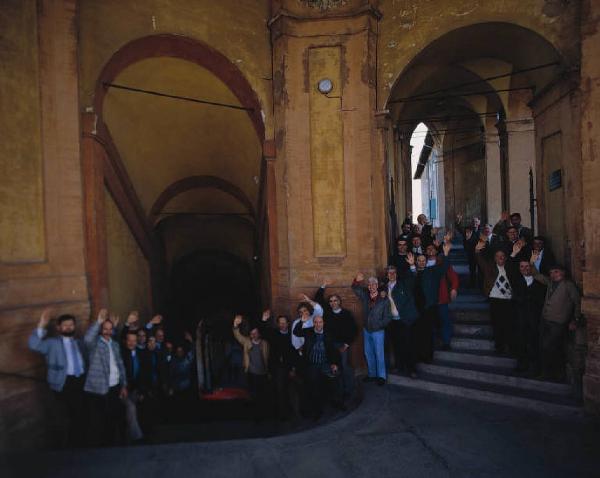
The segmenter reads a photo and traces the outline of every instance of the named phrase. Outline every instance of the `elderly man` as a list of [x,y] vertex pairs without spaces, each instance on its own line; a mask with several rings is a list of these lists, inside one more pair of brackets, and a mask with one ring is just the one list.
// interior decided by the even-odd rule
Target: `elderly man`
[[[481,253],[486,247],[485,241],[480,240],[476,247],[476,256],[484,277],[484,294],[489,298],[490,306],[490,313],[496,352],[504,353],[508,346],[513,352],[515,348],[515,331],[516,327],[513,297],[513,290],[519,278],[518,272],[514,263],[507,260],[507,253],[503,250],[497,250],[491,259]],[[515,257],[520,251],[517,245],[513,253]]]
[[367,282],[367,287],[363,287],[364,275],[359,272],[352,283],[352,290],[360,300],[363,310],[363,317],[364,323],[363,327],[364,353],[367,361],[368,375],[364,381],[375,381],[381,386],[385,385],[387,378],[385,360],[385,329],[392,318],[391,303],[384,288],[380,294],[378,279],[374,277],[370,277]]
[[535,280],[532,273],[532,267],[528,261],[522,260],[519,263],[520,278],[515,282],[514,297],[517,315],[517,348],[518,370],[522,372],[528,371],[530,376],[540,375],[540,354],[539,350],[540,334],[540,321],[546,293],[545,285]]
[[83,434],[84,427],[83,400],[83,388],[85,377],[86,364],[84,360],[85,352],[84,344],[80,340],[75,338],[75,317],[67,314],[59,316],[57,320],[58,337],[47,337],[47,329],[50,319],[50,309],[45,309],[42,313],[37,328],[29,338],[29,349],[44,355],[47,363],[47,380],[50,388],[54,393],[61,410],[61,414],[66,418],[66,436],[61,445],[70,446],[80,446],[84,445]]
[[248,384],[248,388],[255,405],[255,418],[264,418],[266,411],[266,404],[268,381],[269,349],[269,343],[261,338],[259,329],[255,327],[250,330],[250,336],[246,337],[240,333],[239,328],[244,318],[240,315],[236,315],[233,322],[233,335],[243,348],[243,366],[247,376]]
[[350,349],[351,345],[355,341],[358,331],[353,314],[349,310],[342,307],[342,298],[337,294],[331,294],[326,300],[324,296],[326,288],[331,284],[331,280],[325,280],[323,284],[317,291],[315,295],[315,301],[319,303],[323,304],[325,327],[328,335],[332,340],[340,353],[341,367],[341,379],[343,391],[345,396],[350,396],[354,389],[354,371],[351,366]]
[[[542,314],[541,348],[542,352],[542,374],[544,378],[552,380],[563,381],[565,373],[564,367],[565,363],[564,351],[568,330],[574,330],[581,319],[580,292],[572,281],[565,278],[565,268],[559,265],[549,266],[550,278],[542,275],[533,265],[532,272],[536,280],[547,286],[546,294]],[[530,262],[534,265],[538,257],[538,251],[533,251]]]
[[[321,416],[323,409],[323,402],[329,388],[331,388],[331,403],[334,408],[344,409],[339,378],[340,368],[340,361],[339,352],[332,339],[324,330],[324,319],[320,316],[315,316],[313,320],[313,327],[303,327],[301,323],[296,324],[293,330],[294,335],[305,338],[305,352],[307,364],[306,374],[308,388],[309,402],[316,420]],[[303,322],[309,319],[303,317]]]
[[127,398],[127,384],[125,368],[121,356],[119,345],[112,338],[115,319],[109,320],[107,309],[102,309],[99,313],[97,320],[88,329],[83,340],[89,352],[89,371],[85,383],[84,390],[89,393],[92,419],[92,429],[96,431],[94,435],[101,445],[109,445],[115,442],[115,434],[121,422],[123,411],[121,400]]

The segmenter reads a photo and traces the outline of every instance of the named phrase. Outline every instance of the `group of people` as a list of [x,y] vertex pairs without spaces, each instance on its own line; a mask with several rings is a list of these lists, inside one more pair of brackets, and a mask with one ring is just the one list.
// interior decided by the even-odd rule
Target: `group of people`
[[[113,444],[120,432],[130,442],[140,441],[166,408],[179,409],[177,402],[192,394],[196,364],[192,334],[185,332],[185,341],[175,346],[166,338],[160,314],[143,326],[137,313],[132,311],[120,329],[119,318],[102,309],[81,340],[75,338],[76,320],[71,314],[57,317],[57,336],[47,336],[50,311],[45,310],[29,339],[29,347],[47,357],[47,380],[67,416],[67,444]],[[496,226],[482,225],[477,217],[465,227],[457,216],[456,227],[461,233],[469,262],[471,285],[480,287],[489,301],[494,343],[498,353],[515,355],[520,371],[554,380],[564,379],[564,344],[567,333],[581,323],[579,290],[565,275],[565,269],[556,263],[542,236],[532,237],[530,230],[520,224],[520,215],[504,213]],[[257,419],[273,414],[282,419],[298,416],[320,417],[327,403],[342,411],[355,386],[350,352],[358,334],[357,322],[350,310],[343,308],[340,294],[325,295],[331,281],[326,280],[312,298],[302,295],[295,320],[266,310],[259,319],[237,315],[233,319],[231,340],[239,343],[242,367]],[[440,235],[421,214],[414,225],[410,217],[405,221],[383,280],[357,273],[351,287],[362,309],[362,330],[367,371],[364,381],[385,385],[390,367],[416,379],[418,362],[432,362],[436,341],[441,349],[450,350],[453,329],[448,304],[458,296],[459,279],[448,259],[452,246],[452,233]]]
[[[144,431],[149,429],[159,420],[166,409],[177,409],[177,405],[165,407],[165,402],[176,401],[190,391],[192,363],[191,349],[183,344],[174,347],[172,342],[166,339],[160,314],[154,317],[143,327],[137,312],[131,312],[121,329],[119,316],[110,315],[105,308],[100,311],[96,320],[88,328],[82,340],[75,337],[77,319],[72,315],[64,314],[56,318],[56,336],[48,336],[48,328],[52,312],[48,309],[43,311],[37,327],[29,338],[29,348],[44,355],[47,363],[47,381],[62,410],[60,414],[66,419],[62,441],[66,446],[107,445],[118,443],[134,443],[144,439]],[[186,333],[186,341],[192,343],[191,335]]]
[[497,353],[513,355],[517,359],[517,369],[529,376],[558,381],[565,380],[565,346],[569,330],[573,331],[582,324],[579,291],[574,283],[566,277],[566,269],[556,261],[543,236],[533,236],[530,229],[522,225],[520,214],[504,212],[496,225],[482,224],[476,216],[468,225],[462,226],[462,216],[457,217],[456,224],[463,236],[464,245],[469,261],[471,285],[480,288],[489,301],[491,321],[495,346]]

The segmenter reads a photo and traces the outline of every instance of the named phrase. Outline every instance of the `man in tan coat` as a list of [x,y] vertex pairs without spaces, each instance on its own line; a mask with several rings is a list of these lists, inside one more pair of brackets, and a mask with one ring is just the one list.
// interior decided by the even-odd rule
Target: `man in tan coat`
[[549,268],[549,277],[544,276],[536,269],[534,264],[537,260],[538,251],[534,251],[531,256],[532,272],[535,279],[547,286],[547,290],[542,314],[541,333],[542,371],[544,378],[554,380],[564,380],[565,370],[564,371],[565,361],[564,355],[565,345],[568,330],[574,330],[581,318],[580,297],[579,291],[573,282],[565,278],[565,270],[562,266],[554,265]]
[[268,342],[262,339],[257,328],[251,329],[249,338],[241,334],[239,328],[243,320],[242,315],[238,315],[234,318],[233,325],[233,335],[243,348],[243,366],[247,375],[248,387],[251,396],[255,404],[255,408],[256,418],[263,418],[266,411],[266,400],[268,397],[268,369],[269,347]]

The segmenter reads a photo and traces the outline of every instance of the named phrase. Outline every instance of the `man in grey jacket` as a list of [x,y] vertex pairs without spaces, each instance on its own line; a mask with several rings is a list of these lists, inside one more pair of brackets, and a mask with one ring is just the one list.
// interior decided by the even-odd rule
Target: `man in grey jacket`
[[564,367],[565,363],[564,352],[568,330],[575,330],[581,319],[580,292],[572,281],[565,278],[565,270],[562,266],[554,265],[549,268],[549,278],[543,275],[536,269],[534,264],[538,258],[538,251],[534,251],[531,256],[532,272],[535,279],[547,286],[546,295],[542,312],[541,336],[542,370],[542,376],[547,379],[563,381],[565,372]]
[[89,368],[84,389],[89,394],[90,402],[93,436],[98,440],[98,445],[109,445],[114,442],[116,430],[124,423],[124,407],[120,399],[127,399],[126,374],[118,343],[112,339],[114,323],[108,317],[107,309],[101,309],[97,321],[90,326],[85,335],[84,340],[89,356]]
[[66,420],[61,444],[65,446],[80,446],[84,445],[83,434],[84,429],[83,388],[86,368],[84,344],[80,340],[75,338],[75,316],[65,314],[57,317],[57,331],[59,335],[54,337],[47,337],[47,328],[51,318],[51,309],[45,309],[42,313],[38,325],[29,338],[28,343],[30,349],[45,356],[47,367],[47,380],[50,388],[54,393],[62,415]]

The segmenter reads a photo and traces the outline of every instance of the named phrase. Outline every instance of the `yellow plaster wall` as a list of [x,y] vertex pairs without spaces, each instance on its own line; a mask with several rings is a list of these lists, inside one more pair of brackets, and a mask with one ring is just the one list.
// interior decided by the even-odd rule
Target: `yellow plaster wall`
[[[106,96],[104,108],[104,119],[110,130],[136,192],[144,208],[147,212],[163,190],[174,182],[193,175],[212,175],[225,179],[244,191],[247,197],[255,204],[259,188],[256,179],[260,174],[261,146],[252,123],[245,111],[143,94],[111,88]],[[207,99],[226,104],[241,105],[228,87],[209,71],[190,62],[172,58],[153,58],[140,61],[127,68],[115,79],[114,83],[186,97]]]
[[378,5],[383,17],[379,24],[378,51],[378,106],[383,107],[395,82],[409,62],[434,40],[455,29],[479,23],[490,22],[507,22],[532,30],[547,39],[560,52],[569,64],[577,63],[578,51],[577,42],[572,40],[578,36],[577,26],[578,2],[569,2],[558,16],[548,10],[545,0],[506,0],[500,1],[478,0],[381,0]]
[[[346,251],[345,222],[344,159],[343,130],[341,107],[342,100],[341,63],[341,48],[337,46],[329,47],[312,48],[308,50],[308,66],[310,101],[310,142],[314,243],[315,256],[344,256]],[[333,89],[326,96],[317,90],[316,86],[323,77],[332,80]]]
[[3,2],[0,11],[0,114],[0,203],[0,262],[8,263],[39,262],[45,259],[42,153],[41,138],[41,117],[37,17],[36,0],[8,0]]
[[108,273],[110,310],[120,315],[123,321],[130,310],[138,310],[142,318],[147,318],[151,312],[151,287],[150,268],[147,260],[142,253],[129,228],[122,216],[109,192],[105,189],[106,235],[107,239]]
[[266,0],[221,0],[217,2],[209,0],[187,2],[171,0],[134,1],[114,0],[81,0],[80,5],[80,53],[81,75],[80,80],[81,100],[83,105],[91,105],[97,78],[103,67],[118,49],[133,39],[155,34],[170,33],[186,36],[202,41],[223,54],[240,69],[258,96],[266,119],[267,137],[272,137],[271,110],[271,51],[267,24],[270,12],[270,2]]

